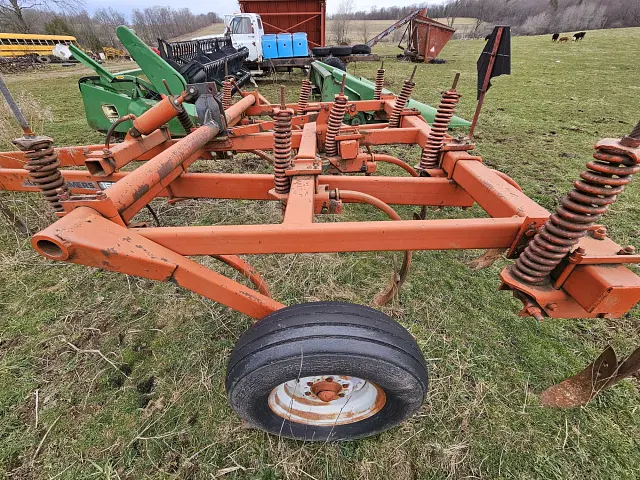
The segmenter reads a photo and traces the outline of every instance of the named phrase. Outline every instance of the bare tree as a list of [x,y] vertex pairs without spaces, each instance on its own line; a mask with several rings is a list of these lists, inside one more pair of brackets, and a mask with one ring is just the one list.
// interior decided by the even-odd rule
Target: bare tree
[[125,16],[121,13],[110,7],[106,9],[104,8],[97,9],[92,19],[96,26],[96,33],[103,41],[103,46],[119,47],[120,43],[115,33],[115,29],[120,25],[125,25],[127,21]]
[[10,26],[17,31],[23,33],[30,33],[33,26],[28,20],[28,12],[36,10],[56,9],[68,11],[84,4],[84,0],[0,0],[0,22],[4,25]]
[[334,40],[337,44],[349,43],[348,34],[354,7],[354,0],[341,0],[336,13],[333,17],[332,29]]
[[461,0],[454,0],[446,5],[446,9],[447,21],[448,26],[453,27],[454,23],[460,12]]
[[366,44],[369,39],[369,23],[367,20],[363,20],[361,24],[362,44]]

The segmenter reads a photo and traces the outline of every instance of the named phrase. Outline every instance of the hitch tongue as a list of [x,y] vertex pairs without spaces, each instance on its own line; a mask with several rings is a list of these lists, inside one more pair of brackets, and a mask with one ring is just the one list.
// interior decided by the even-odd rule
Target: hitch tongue
[[585,405],[603,390],[612,386],[628,376],[640,371],[640,346],[623,361],[618,362],[615,351],[609,345],[598,358],[579,373],[547,389],[540,394],[540,401],[543,406],[559,408],[571,408]]

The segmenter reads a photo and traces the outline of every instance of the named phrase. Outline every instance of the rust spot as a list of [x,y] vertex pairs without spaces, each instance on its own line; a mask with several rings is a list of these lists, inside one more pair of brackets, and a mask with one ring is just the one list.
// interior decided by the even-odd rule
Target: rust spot
[[105,257],[109,258],[109,257],[117,255],[117,251],[115,248],[111,247],[107,249],[102,249],[101,252]]
[[175,168],[178,168],[172,163],[174,162],[167,162],[163,164],[162,164],[160,168],[158,170],[158,174],[160,178],[164,178],[170,174]]
[[143,197],[150,189],[149,185],[144,184],[138,187],[134,192],[134,196],[135,200],[137,200]]

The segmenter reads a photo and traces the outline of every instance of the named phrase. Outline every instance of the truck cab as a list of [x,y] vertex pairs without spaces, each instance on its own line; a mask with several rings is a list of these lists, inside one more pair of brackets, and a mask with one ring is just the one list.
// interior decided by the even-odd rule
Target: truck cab
[[262,62],[263,58],[262,51],[262,37],[264,34],[263,24],[259,15],[250,13],[239,13],[241,14],[225,15],[225,25],[224,36],[231,36],[234,47],[238,49],[242,47],[248,48],[249,52],[248,61],[253,62]]

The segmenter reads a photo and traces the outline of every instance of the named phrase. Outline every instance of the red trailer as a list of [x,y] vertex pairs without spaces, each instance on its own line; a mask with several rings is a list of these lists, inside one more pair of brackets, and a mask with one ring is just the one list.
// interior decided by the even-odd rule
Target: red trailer
[[326,5],[324,0],[239,0],[241,12],[259,14],[262,20],[265,34],[270,34],[303,32],[307,33],[307,40],[311,47],[325,46]]

